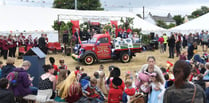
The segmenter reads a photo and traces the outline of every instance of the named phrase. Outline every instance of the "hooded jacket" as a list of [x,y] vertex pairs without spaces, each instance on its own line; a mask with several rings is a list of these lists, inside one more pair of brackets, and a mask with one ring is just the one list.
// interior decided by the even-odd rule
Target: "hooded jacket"
[[2,68],[1,78],[5,77],[11,72],[12,72],[15,67],[15,66],[11,64],[8,64]]
[[27,71],[22,68],[15,68],[14,71],[17,72],[18,72],[17,83],[18,84],[14,87],[10,87],[10,88],[13,92],[15,96],[17,96],[22,97],[32,93],[29,87],[30,87],[31,83],[31,81],[29,79]]
[[0,103],[15,103],[14,97],[13,93],[6,89],[0,89]]

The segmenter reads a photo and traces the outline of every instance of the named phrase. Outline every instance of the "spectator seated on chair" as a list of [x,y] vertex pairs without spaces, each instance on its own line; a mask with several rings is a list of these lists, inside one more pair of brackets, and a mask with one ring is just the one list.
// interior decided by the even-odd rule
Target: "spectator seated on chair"
[[[52,66],[48,64],[49,65],[45,65],[43,66],[45,73],[41,75],[40,79],[39,80],[39,84],[38,89],[40,90],[44,90],[48,91],[49,95],[50,93],[52,97],[50,98],[54,98],[55,96],[55,92],[56,78],[53,74],[54,73],[54,69],[53,66]],[[38,93],[39,95],[39,90]]]

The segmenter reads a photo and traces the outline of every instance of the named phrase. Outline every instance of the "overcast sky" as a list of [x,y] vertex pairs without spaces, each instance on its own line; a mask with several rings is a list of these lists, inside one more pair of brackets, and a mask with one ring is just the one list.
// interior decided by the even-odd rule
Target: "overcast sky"
[[[185,16],[183,15],[187,15],[191,14],[191,12],[202,6],[208,6],[209,8],[209,0],[100,0],[102,4],[102,7],[106,8],[104,9],[110,11],[114,11],[118,10],[119,11],[128,11],[141,14],[142,16],[142,8],[144,5],[145,9],[145,16],[150,12],[154,15],[166,15],[170,12],[172,15],[176,15],[179,14]],[[1,6],[5,4],[6,5],[24,6],[28,6],[47,7],[52,7],[53,0],[0,0],[0,4]]]
[[185,16],[183,15],[187,15],[191,14],[191,12],[202,6],[208,6],[209,8],[209,0],[101,0],[101,2],[103,6],[107,10],[111,11],[112,10],[128,11],[141,14],[142,16],[142,8],[144,5],[145,9],[145,16],[150,12],[155,15],[166,15],[170,12],[173,15],[177,15],[179,14]]

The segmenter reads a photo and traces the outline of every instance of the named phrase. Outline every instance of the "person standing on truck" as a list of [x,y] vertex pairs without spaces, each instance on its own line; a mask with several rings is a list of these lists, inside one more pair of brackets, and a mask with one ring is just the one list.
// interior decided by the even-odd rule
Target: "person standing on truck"
[[80,30],[79,37],[80,35],[80,40],[82,41],[86,39],[86,36],[82,27]]
[[75,44],[78,44],[79,42],[79,31],[78,30],[80,29],[76,28],[76,33],[75,31],[74,35],[76,39],[75,40]]
[[96,32],[94,28],[93,28],[90,34],[91,34],[91,39],[94,35],[95,33],[96,35]]
[[91,38],[91,33],[89,28],[86,33],[86,40],[90,40]]

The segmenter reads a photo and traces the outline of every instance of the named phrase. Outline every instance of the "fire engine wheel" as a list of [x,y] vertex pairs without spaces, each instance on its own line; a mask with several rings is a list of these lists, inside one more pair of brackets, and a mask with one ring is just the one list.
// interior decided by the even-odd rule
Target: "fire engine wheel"
[[125,52],[120,55],[120,60],[122,63],[126,63],[130,62],[131,58],[127,52]]
[[86,55],[84,59],[84,63],[87,65],[92,65],[93,64],[95,60],[93,55],[89,54],[87,55]]

